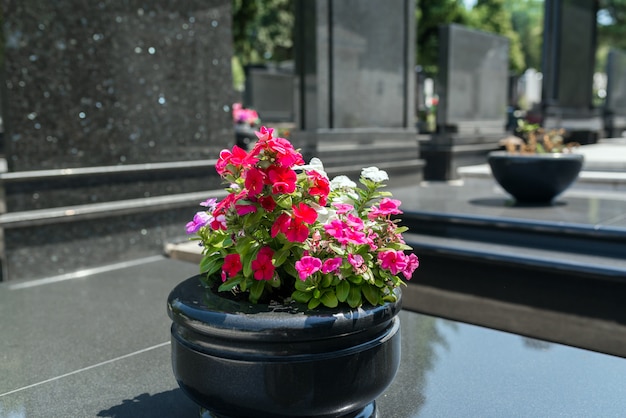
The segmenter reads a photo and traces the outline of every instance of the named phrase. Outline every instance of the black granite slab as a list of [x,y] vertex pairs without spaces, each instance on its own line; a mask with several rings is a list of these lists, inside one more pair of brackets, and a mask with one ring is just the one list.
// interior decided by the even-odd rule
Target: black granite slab
[[122,3],[108,0],[95,3],[64,1],[50,2],[5,2],[2,7],[3,55],[3,93],[4,151],[11,172],[33,170],[190,160],[215,157],[233,138],[231,107],[235,97],[231,83],[231,63],[232,47],[230,2],[223,0],[178,2],[169,0],[150,2],[131,1]]
[[[21,417],[196,417],[197,410],[179,390],[171,372],[169,353],[169,322],[165,308],[166,296],[175,284],[197,272],[194,264],[164,259],[153,260],[63,281],[19,281],[0,284],[0,399],[0,416]],[[619,417],[626,408],[626,399],[623,378],[626,373],[626,359],[529,338],[454,321],[403,311],[401,315],[402,329],[402,364],[394,382],[377,401],[381,416],[397,418],[451,416],[588,416]]]

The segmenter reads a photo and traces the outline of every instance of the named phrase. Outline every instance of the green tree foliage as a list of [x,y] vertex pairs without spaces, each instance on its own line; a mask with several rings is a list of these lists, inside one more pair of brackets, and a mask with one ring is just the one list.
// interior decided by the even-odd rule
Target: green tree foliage
[[504,5],[506,10],[511,14],[513,30],[518,34],[521,48],[525,63],[527,68],[534,68],[539,70],[541,67],[541,55],[543,39],[543,24],[544,0],[506,0]]
[[243,65],[261,63],[269,61],[284,61],[292,58],[293,44],[293,29],[294,23],[293,0],[232,0],[233,18],[233,39],[236,58]]
[[523,54],[519,35],[513,28],[511,13],[505,7],[505,0],[478,0],[470,13],[469,26],[481,30],[501,35],[509,39],[509,66],[510,70],[516,73],[522,73],[526,68],[526,64],[524,54]]
[[598,49],[596,63],[596,71],[605,71],[608,52],[610,48],[620,49],[626,51],[626,0],[602,0],[599,2],[598,23]]
[[417,63],[422,66],[424,72],[431,75],[436,73],[439,46],[438,39],[438,29],[440,25],[454,23],[466,25],[468,21],[467,11],[464,6],[462,0],[417,0],[416,12],[417,28],[417,43],[416,48]]

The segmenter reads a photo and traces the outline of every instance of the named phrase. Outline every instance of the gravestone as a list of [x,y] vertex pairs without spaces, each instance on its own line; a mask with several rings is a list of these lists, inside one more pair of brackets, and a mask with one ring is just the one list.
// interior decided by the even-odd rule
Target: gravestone
[[542,124],[547,129],[566,128],[568,139],[584,144],[593,143],[602,135],[602,120],[599,110],[593,107],[593,78],[595,63],[597,27],[596,18],[598,3],[594,0],[546,0],[544,4],[544,28],[542,55],[543,84],[542,89]]
[[220,184],[211,167],[220,150],[235,143],[230,108],[234,100],[230,63],[232,52],[230,0],[123,2],[108,0],[90,3],[62,0],[53,2],[2,2],[2,116],[4,131],[1,147],[8,168],[0,177],[5,213],[0,216],[0,227],[3,233],[2,258],[3,280],[33,278],[68,273],[90,267],[125,261],[163,253],[163,242],[180,234],[203,192]]
[[439,61],[436,87],[439,100],[437,111],[437,132],[420,144],[421,154],[426,161],[425,178],[431,180],[449,180],[458,178],[456,170],[459,166],[483,163],[488,152],[498,147],[498,142],[506,133],[505,129],[507,121],[507,99],[509,86],[508,63],[509,42],[504,37],[472,29],[455,24],[440,27],[439,38]]
[[609,51],[607,62],[607,92],[604,110],[605,126],[605,131],[609,137],[618,137],[623,136],[623,132],[626,131],[626,51],[615,49]]
[[389,175],[394,179],[408,174],[415,182],[421,175],[422,162],[418,158],[417,132],[415,126],[415,59],[414,55],[415,43],[414,2],[409,0],[378,1],[374,0],[297,0],[296,5],[295,44],[296,76],[296,129],[291,133],[295,145],[302,149],[306,159],[317,155],[331,170],[346,173],[365,165],[375,165],[396,172]]
[[276,122],[282,123],[289,122],[293,122],[295,118],[294,111],[294,77],[293,62],[290,66],[286,64],[281,66],[274,65],[256,66],[251,66],[246,68],[246,85],[244,95],[244,107],[256,109],[263,124],[268,126]]

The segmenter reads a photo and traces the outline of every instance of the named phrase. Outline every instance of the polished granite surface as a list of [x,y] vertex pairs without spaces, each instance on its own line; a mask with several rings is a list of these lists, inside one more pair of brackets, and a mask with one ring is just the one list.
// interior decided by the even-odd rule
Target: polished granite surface
[[551,205],[517,205],[512,198],[498,187],[495,182],[491,185],[480,182],[467,181],[456,185],[442,182],[425,183],[419,186],[395,187],[389,190],[402,201],[402,207],[405,212],[416,211],[477,218],[495,218],[511,221],[537,223],[555,223],[561,225],[576,225],[581,227],[611,229],[626,232],[626,192],[611,192],[603,190],[581,190],[574,187],[567,190],[556,198]]
[[[195,264],[156,257],[72,277],[64,276],[29,282],[4,282],[0,287],[0,417],[196,417],[197,409],[177,387],[170,367],[169,322],[164,302],[173,285],[196,273]],[[626,359],[407,311],[401,312],[403,353],[401,368],[393,384],[377,401],[381,417],[422,417],[587,416],[619,417],[626,408]],[[410,304],[419,311],[419,300]]]

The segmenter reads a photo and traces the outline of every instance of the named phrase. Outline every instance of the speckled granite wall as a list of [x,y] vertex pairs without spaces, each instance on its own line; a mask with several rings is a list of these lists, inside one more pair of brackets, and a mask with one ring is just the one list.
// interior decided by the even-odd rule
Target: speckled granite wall
[[[8,172],[0,174],[0,280],[35,279],[162,253],[164,243],[184,237],[184,226],[197,210],[196,197],[220,186],[212,162],[222,148],[231,147],[235,141],[230,108],[235,99],[231,76],[232,41],[230,0],[81,1],[77,0],[0,0],[2,27],[0,42],[0,57],[4,67],[0,74],[0,98],[4,133],[0,138],[0,156],[7,159]],[[22,219],[37,220],[32,225]]]
[[4,0],[2,4],[5,79],[2,84],[4,132],[3,148],[10,172],[17,171],[214,158],[220,150],[233,142],[230,109],[234,96],[231,86],[230,60],[232,53],[230,0],[91,1],[65,0]]

